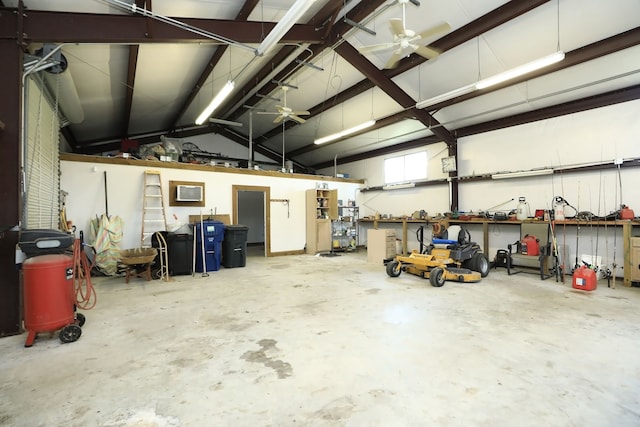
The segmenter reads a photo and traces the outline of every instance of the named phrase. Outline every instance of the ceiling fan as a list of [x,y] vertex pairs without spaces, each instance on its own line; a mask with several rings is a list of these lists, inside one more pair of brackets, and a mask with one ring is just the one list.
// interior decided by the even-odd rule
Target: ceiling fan
[[300,117],[300,115],[308,115],[311,113],[308,111],[295,111],[288,107],[287,106],[286,98],[286,94],[289,88],[288,86],[282,85],[281,88],[283,92],[283,106],[276,105],[277,112],[262,112],[260,111],[256,114],[269,115],[277,115],[273,122],[277,124],[284,121],[288,119],[295,121],[301,124],[306,122],[306,120]]
[[444,22],[422,32],[418,33],[406,28],[406,4],[410,1],[415,4],[417,3],[411,0],[397,0],[402,6],[402,19],[394,18],[390,20],[390,25],[394,40],[390,42],[360,47],[358,51],[362,54],[380,51],[384,50],[395,49],[392,55],[384,66],[385,69],[395,68],[403,57],[407,56],[414,52],[427,59],[431,59],[436,57],[441,53],[439,50],[419,44],[421,40],[443,33],[451,29],[451,27],[448,23]]

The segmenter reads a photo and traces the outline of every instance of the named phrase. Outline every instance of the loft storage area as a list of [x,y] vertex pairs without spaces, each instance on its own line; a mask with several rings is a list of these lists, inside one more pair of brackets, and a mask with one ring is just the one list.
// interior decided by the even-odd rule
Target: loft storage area
[[11,426],[272,426],[509,426],[639,426],[640,256],[640,4],[639,0],[182,0],[0,0],[0,178],[3,205],[0,211],[0,424]]

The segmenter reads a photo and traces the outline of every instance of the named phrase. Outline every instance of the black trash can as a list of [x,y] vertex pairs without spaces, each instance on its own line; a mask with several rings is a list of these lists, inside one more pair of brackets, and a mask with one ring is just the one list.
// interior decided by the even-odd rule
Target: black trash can
[[185,275],[192,274],[193,262],[193,234],[178,234],[170,233],[166,235],[168,255],[168,262],[169,272],[171,276],[180,275]]
[[226,225],[225,230],[225,234],[223,244],[222,263],[225,268],[243,267],[246,265],[246,251],[248,232],[248,227],[243,225]]

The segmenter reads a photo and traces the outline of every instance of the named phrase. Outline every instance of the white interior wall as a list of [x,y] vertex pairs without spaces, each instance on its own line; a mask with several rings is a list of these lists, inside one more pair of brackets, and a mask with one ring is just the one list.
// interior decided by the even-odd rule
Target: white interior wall
[[[502,171],[515,171],[549,167],[555,168],[640,157],[640,101],[637,100],[463,138],[458,141],[458,175],[463,176],[489,174]],[[485,210],[501,203],[500,209],[516,209],[519,196],[525,196],[533,215],[534,209],[550,209],[553,196],[562,196],[580,211],[589,211],[597,215],[604,215],[616,210],[622,202],[628,205],[639,215],[640,207],[640,187],[635,184],[640,180],[640,168],[622,168],[619,175],[615,170],[561,174],[546,176],[461,183],[459,187],[460,210],[465,212]],[[431,215],[449,210],[449,190],[446,184],[389,191],[360,192],[356,200],[361,209],[361,216],[386,213],[396,216],[408,214],[423,208]],[[568,264],[573,265],[576,253],[596,253],[603,257],[603,264],[613,264],[614,256],[620,273],[622,264],[623,251],[621,227],[609,228],[562,226],[558,228],[558,240],[566,248]],[[338,166],[338,172],[348,173],[350,177],[365,179],[368,186],[383,185],[383,159],[416,152],[419,148]],[[490,224],[490,259],[498,249],[504,249],[519,238],[519,227],[507,224]],[[434,144],[425,147],[430,158],[428,180],[444,178],[439,160],[447,154],[443,144]],[[416,226],[409,226],[408,249],[417,248],[415,233]],[[482,242],[482,227],[469,225],[473,240]],[[400,236],[400,226],[384,224],[386,228],[395,228]],[[366,226],[361,228],[362,241],[366,240]],[[333,174],[333,167],[319,172]],[[573,215],[573,210],[567,209],[567,216]]]
[[[73,221],[77,228],[76,233],[84,230],[85,240],[89,238],[90,219],[105,213],[104,171],[107,173],[108,212],[110,216],[117,215],[123,219],[124,225],[121,249],[140,247],[142,215],[143,174],[146,169],[157,169],[161,171],[167,219],[169,223],[188,223],[188,215],[209,214],[232,214],[232,185],[263,186],[270,187],[271,199],[290,199],[289,206],[279,203],[271,202],[271,252],[280,252],[302,250],[305,246],[305,190],[316,187],[317,180],[280,177],[163,168],[160,162],[151,162],[148,167],[123,165],[95,164],[88,162],[61,161],[61,188],[69,193],[67,200],[67,218]],[[170,180],[204,182],[206,208],[179,207],[168,206],[168,184]],[[337,188],[339,197],[346,199],[354,197],[358,184],[329,182],[329,188]]]

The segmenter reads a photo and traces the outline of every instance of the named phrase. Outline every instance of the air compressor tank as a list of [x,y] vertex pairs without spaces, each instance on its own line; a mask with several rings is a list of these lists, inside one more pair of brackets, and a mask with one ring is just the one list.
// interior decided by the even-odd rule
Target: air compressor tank
[[28,332],[25,347],[31,347],[38,332],[52,332],[68,326],[73,326],[62,333],[60,339],[64,342],[74,341],[79,337],[80,328],[73,325],[75,320],[73,286],[73,258],[63,254],[49,254],[29,258],[22,264],[23,276],[24,324]]

